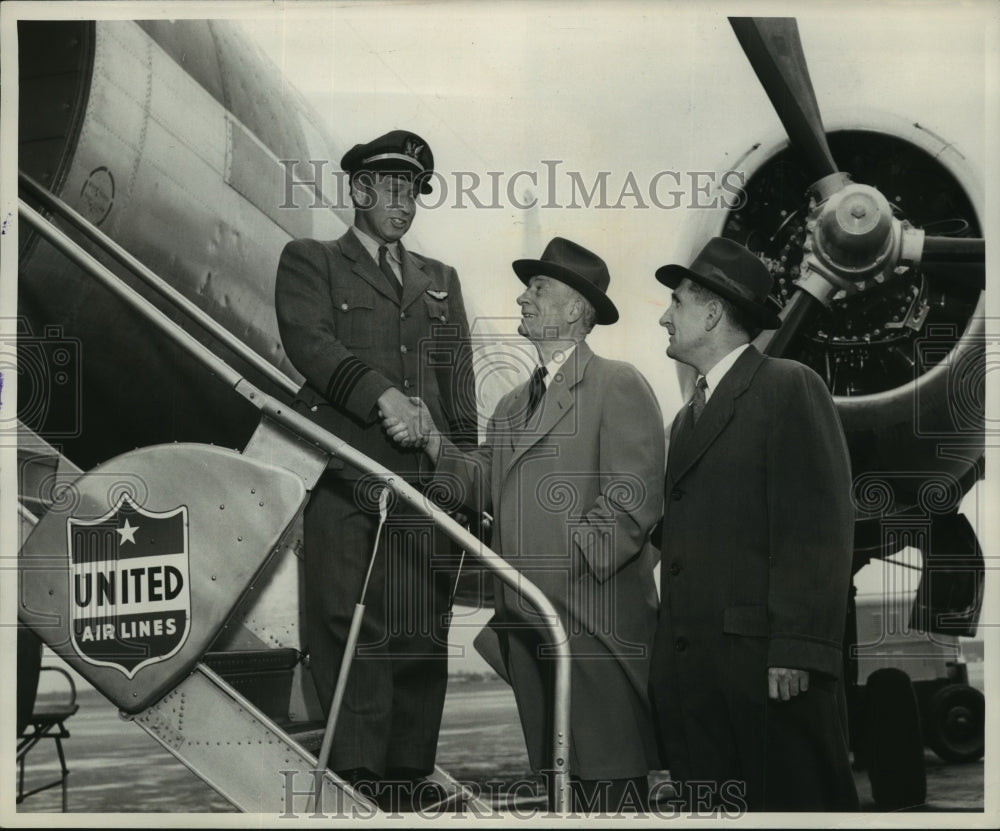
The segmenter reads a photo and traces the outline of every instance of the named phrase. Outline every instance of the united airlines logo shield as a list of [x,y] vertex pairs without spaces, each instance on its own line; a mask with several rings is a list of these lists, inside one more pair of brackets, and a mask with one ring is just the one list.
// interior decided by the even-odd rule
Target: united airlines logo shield
[[190,630],[190,605],[187,507],[181,506],[169,512],[154,513],[137,506],[126,494],[108,514],[94,521],[69,518],[67,526],[71,571],[71,635],[74,648],[83,660],[95,665],[115,667],[130,678],[147,665],[167,659],[181,648]]

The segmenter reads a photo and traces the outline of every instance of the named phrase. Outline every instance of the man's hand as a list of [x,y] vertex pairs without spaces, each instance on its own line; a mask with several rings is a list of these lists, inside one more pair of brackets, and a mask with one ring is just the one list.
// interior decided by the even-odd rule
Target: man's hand
[[[427,406],[417,397],[406,398],[398,390],[390,389],[379,400],[379,411],[382,418],[382,425],[388,435],[399,445],[405,447],[425,447],[431,438],[438,436],[438,432]],[[400,397],[401,401],[389,395],[394,392]],[[384,407],[383,399],[387,399]]]
[[805,670],[776,667],[769,667],[768,672],[768,693],[770,699],[780,699],[786,701],[800,693],[805,693],[809,687],[809,672]]
[[396,388],[390,388],[379,397],[377,404],[383,427],[398,444],[405,447],[422,447],[426,442],[427,435],[434,424],[426,408],[418,398],[409,398]]

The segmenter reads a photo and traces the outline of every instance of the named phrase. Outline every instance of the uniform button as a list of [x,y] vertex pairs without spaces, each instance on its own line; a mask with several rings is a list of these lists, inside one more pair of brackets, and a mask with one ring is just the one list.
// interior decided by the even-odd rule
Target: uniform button
[[674,488],[671,492],[671,498],[676,501],[678,501],[682,499],[684,492],[678,488]]
[[311,412],[317,412],[318,410],[318,405],[314,405],[310,407]]
[[682,637],[678,637],[675,641],[674,647],[677,652],[683,652],[687,649],[688,643],[686,639]]
[[404,389],[409,389],[410,386],[410,382],[406,379],[404,379],[403,384]]
[[347,303],[342,303],[340,307],[342,310],[346,311],[350,308],[349,307]]
[[673,561],[669,567],[669,573],[673,576],[677,576],[681,573],[682,569],[681,564],[677,561]]
[[444,315],[440,315],[439,319],[443,322],[447,322],[447,317]]
[[405,320],[407,316],[405,312],[401,312],[400,314],[400,318],[401,320]]
[[401,345],[400,347],[400,351],[401,353],[405,353],[408,351],[406,346],[405,345]]

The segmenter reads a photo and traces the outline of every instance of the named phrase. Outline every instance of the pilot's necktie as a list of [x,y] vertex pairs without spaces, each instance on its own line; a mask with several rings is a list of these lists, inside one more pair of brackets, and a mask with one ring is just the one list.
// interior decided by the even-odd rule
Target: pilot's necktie
[[692,412],[693,422],[697,423],[706,405],[707,379],[702,375],[697,381],[694,393],[692,397]]
[[545,391],[545,386],[544,379],[547,373],[547,369],[543,366],[538,366],[532,375],[529,384],[529,397],[525,420],[525,426],[537,408]]
[[402,293],[402,288],[400,280],[396,275],[391,266],[388,259],[388,249],[386,245],[381,245],[378,250],[379,256],[379,267],[396,293],[399,298]]

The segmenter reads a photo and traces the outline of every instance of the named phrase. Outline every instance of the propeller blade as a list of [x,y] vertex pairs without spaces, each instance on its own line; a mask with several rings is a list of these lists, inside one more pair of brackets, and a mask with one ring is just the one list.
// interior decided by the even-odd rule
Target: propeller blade
[[731,17],[729,20],[736,36],[779,117],[793,147],[801,153],[814,179],[818,180],[838,172],[829,148],[801,43],[795,18],[747,18]]
[[985,240],[981,238],[951,237],[944,237],[926,236],[924,241],[921,259],[922,263],[931,262],[954,263],[983,263],[985,259]]
[[985,241],[981,238],[949,237],[943,236],[926,236],[924,240],[920,268],[925,274],[939,276],[946,280],[948,284],[978,291],[985,291]]
[[764,331],[756,340],[755,344],[765,354],[776,357],[785,355],[803,327],[813,320],[816,314],[823,309],[823,304],[807,291],[799,289],[780,313],[782,324],[777,330]]

